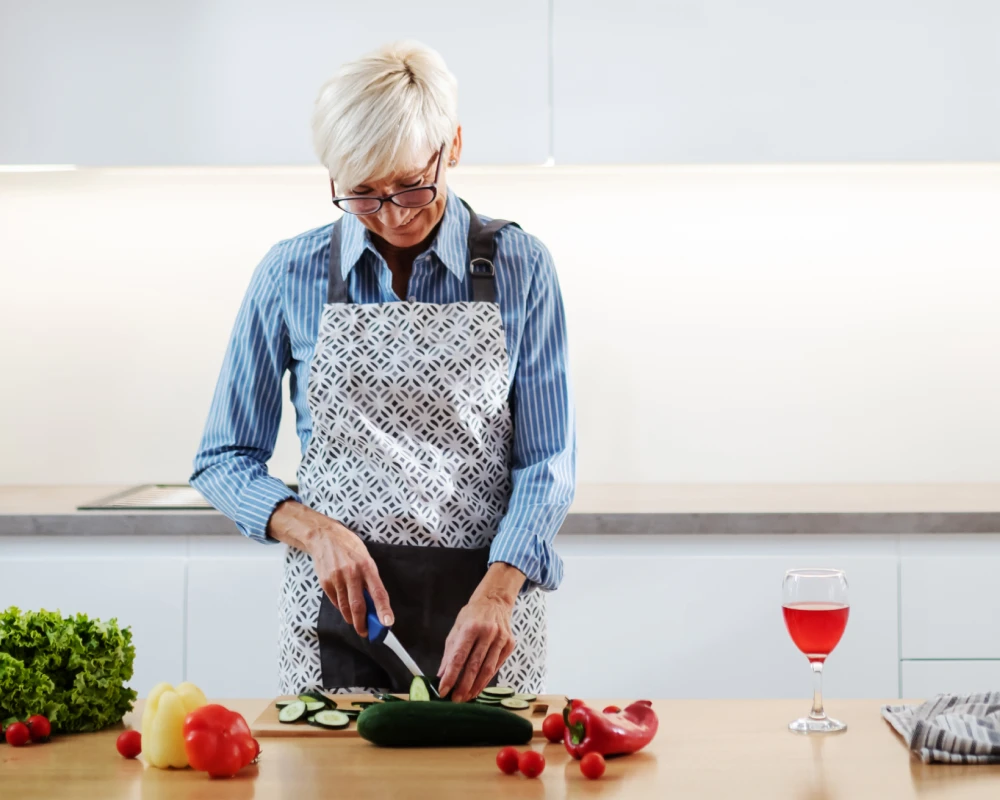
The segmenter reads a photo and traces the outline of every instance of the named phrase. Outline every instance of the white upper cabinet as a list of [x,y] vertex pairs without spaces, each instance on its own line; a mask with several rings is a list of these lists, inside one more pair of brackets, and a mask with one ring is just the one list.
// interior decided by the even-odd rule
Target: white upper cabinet
[[43,3],[0,0],[0,164],[71,163],[81,165],[255,165],[316,163],[311,144],[310,117],[319,86],[343,63],[389,41],[414,38],[439,50],[459,80],[459,107],[465,142],[463,163],[543,163],[549,151],[548,46],[548,3],[544,0],[507,0],[502,7],[449,0],[360,2],[341,0],[289,0],[279,3],[238,0],[175,0],[168,2],[49,0]]
[[1000,159],[1000,4],[992,0],[917,2],[910,0],[842,0],[830,4],[797,0],[666,0],[660,3],[649,0],[554,0],[554,156],[557,163],[663,163],[906,161],[975,161]]

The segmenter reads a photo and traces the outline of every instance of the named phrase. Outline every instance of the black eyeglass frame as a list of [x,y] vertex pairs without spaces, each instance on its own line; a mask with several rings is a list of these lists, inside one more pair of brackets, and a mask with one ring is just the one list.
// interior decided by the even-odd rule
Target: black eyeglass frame
[[[432,183],[404,189],[386,196],[361,195],[333,196],[332,201],[335,206],[342,211],[357,216],[365,216],[378,213],[386,202],[390,202],[402,208],[422,208],[434,202],[438,195],[438,182],[446,144],[443,144],[438,153],[437,166]],[[395,198],[408,193],[427,191],[431,190],[431,197],[427,202],[416,205],[404,205],[398,202]],[[378,200],[378,206],[371,211],[358,212],[349,210],[346,206],[351,201],[373,201]]]

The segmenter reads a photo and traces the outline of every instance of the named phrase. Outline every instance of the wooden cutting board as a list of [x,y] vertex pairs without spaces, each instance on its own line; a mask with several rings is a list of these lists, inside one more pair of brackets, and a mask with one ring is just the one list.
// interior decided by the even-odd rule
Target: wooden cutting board
[[[326,729],[307,724],[305,722],[289,724],[279,722],[276,702],[297,699],[289,696],[275,698],[250,726],[254,737],[322,737],[327,738],[358,737],[355,720],[346,728],[338,730]],[[535,738],[542,737],[542,723],[548,714],[562,711],[567,701],[566,695],[540,695],[527,710],[510,712],[530,719],[533,725]],[[330,696],[340,709],[349,708],[356,701],[375,701],[374,696],[363,694],[339,694]]]

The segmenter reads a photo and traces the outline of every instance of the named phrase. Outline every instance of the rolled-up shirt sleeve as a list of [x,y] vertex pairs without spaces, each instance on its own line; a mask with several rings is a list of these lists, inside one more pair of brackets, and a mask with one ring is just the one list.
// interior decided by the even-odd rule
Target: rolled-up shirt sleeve
[[251,539],[273,543],[266,533],[267,524],[276,506],[286,499],[299,499],[282,481],[268,474],[267,463],[273,452],[280,424],[282,379],[290,359],[289,336],[283,313],[281,292],[284,264],[280,244],[271,250],[256,269],[237,316],[215,391],[190,482],[215,507],[235,522],[240,531]]
[[539,243],[526,304],[526,316],[514,379],[514,432],[511,499],[491,548],[490,563],[504,562],[517,568],[527,576],[526,588],[534,584],[545,590],[556,590],[562,579],[564,565],[552,545],[573,500],[575,489],[576,450],[575,417],[569,373],[565,312],[557,277],[551,257],[546,248]]

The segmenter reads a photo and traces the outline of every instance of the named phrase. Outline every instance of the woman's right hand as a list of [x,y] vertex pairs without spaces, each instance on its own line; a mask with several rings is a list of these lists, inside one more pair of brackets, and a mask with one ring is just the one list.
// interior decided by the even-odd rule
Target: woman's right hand
[[367,637],[367,614],[363,591],[366,587],[373,600],[379,617],[385,625],[391,626],[394,619],[388,595],[379,576],[377,568],[360,537],[340,523],[293,500],[287,500],[278,505],[271,517],[267,531],[269,536],[308,552],[312,558],[320,585],[348,624],[352,625],[360,636]]

